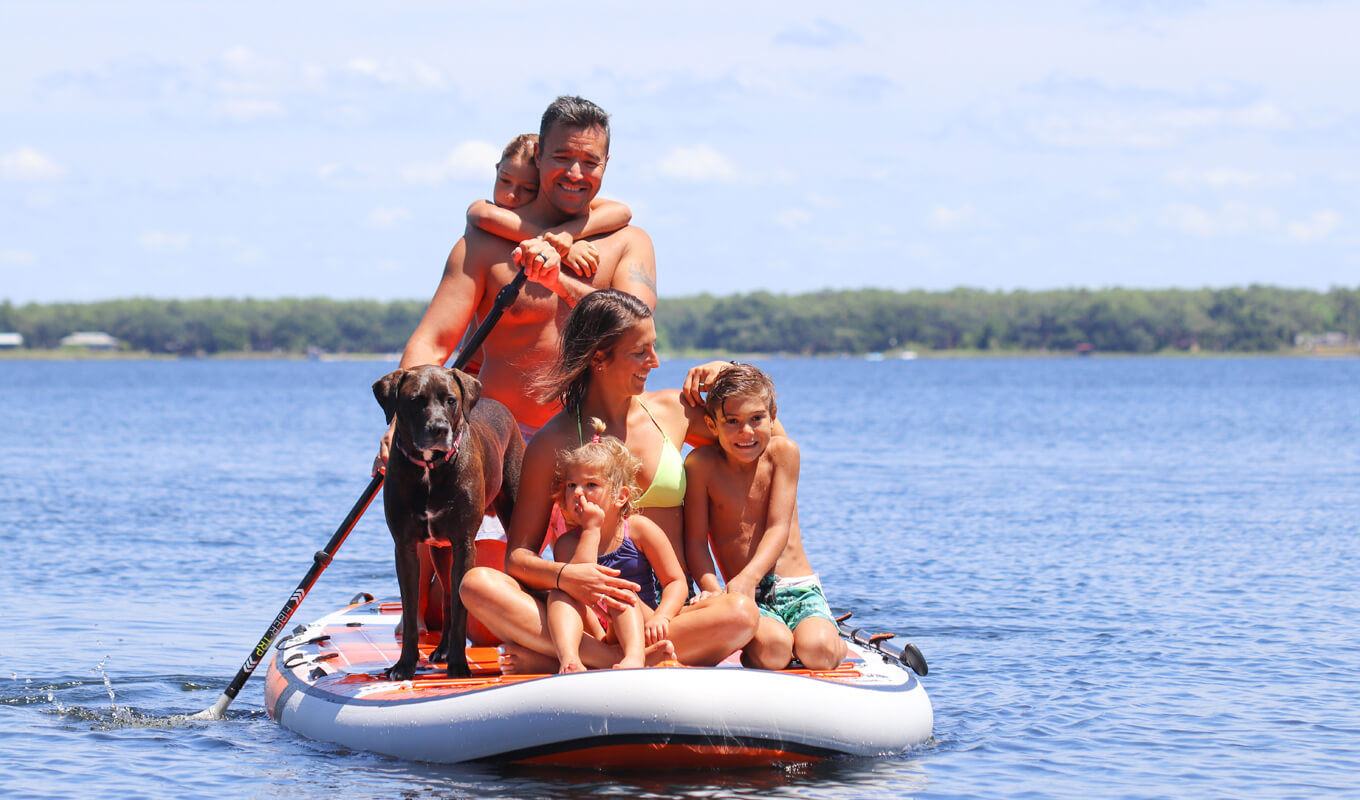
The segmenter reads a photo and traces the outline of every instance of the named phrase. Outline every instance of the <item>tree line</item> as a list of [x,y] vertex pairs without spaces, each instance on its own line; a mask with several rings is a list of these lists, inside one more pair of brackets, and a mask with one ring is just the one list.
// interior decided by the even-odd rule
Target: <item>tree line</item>
[[[722,297],[707,295],[661,299],[656,317],[660,347],[667,350],[789,353],[815,355],[893,351],[897,349],[1011,351],[1031,350],[1068,351],[1086,347],[1105,352],[1148,353],[1175,349],[1220,352],[1268,352],[1294,347],[1299,335],[1336,331],[1360,342],[1360,288],[1322,292],[1253,285],[1245,288],[1183,290],[1089,289],[999,292],[960,288],[950,291],[829,290],[792,296],[761,292]],[[0,304],[0,331],[21,332],[28,348],[55,348],[72,331],[106,331],[128,349],[155,353],[302,352],[312,348],[334,353],[399,352],[425,310],[423,301],[343,301],[315,298],[266,300],[250,299],[182,300],[132,299],[78,304]]]

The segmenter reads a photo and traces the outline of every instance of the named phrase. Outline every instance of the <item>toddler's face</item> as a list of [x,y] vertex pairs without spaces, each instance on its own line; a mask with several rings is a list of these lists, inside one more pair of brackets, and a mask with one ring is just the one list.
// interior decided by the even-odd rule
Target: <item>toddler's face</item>
[[498,166],[493,195],[495,205],[508,209],[515,209],[533,200],[537,196],[539,185],[539,176],[537,168],[530,162],[520,157],[503,160]]
[[604,510],[616,499],[609,496],[608,478],[597,468],[579,464],[568,467],[564,479],[562,493],[559,503],[564,518],[568,524],[575,526],[582,525],[585,521],[584,517],[590,506]]

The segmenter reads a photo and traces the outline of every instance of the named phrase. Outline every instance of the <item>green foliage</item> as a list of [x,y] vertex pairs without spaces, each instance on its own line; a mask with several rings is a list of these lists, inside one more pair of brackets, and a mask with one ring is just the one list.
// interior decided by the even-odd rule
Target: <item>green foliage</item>
[[[708,295],[662,299],[657,314],[659,342],[664,349],[810,354],[862,353],[907,348],[942,350],[966,348],[988,351],[1048,350],[1068,351],[1086,343],[1103,352],[1141,353],[1194,348],[1216,352],[1267,352],[1293,347],[1295,334],[1340,331],[1360,341],[1360,289],[1335,288],[1325,293],[1253,285],[1245,288],[1182,290],[1082,289],[1008,293],[962,288],[944,292],[895,292],[871,289],[779,295],[763,292],[724,297]],[[293,299],[165,300],[134,298],[87,304],[16,305],[0,301],[0,330],[21,332],[29,348],[55,348],[63,336],[78,330],[107,331],[130,349],[156,353],[301,352],[313,347],[328,352],[400,352],[424,311],[424,303]]]

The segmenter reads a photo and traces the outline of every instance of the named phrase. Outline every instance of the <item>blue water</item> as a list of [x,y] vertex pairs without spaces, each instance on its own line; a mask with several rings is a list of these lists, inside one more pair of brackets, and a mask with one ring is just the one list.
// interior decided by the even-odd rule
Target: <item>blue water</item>
[[[801,514],[806,544],[835,607],[852,610],[867,628],[898,631],[921,647],[933,669],[924,681],[936,708],[935,741],[909,754],[787,770],[612,776],[583,772],[407,763],[301,739],[267,720],[257,675],[221,723],[175,720],[211,705],[363,487],[383,418],[367,387],[392,364],[295,362],[0,362],[0,791],[6,797],[510,798],[515,797],[1344,797],[1360,792],[1360,360],[1105,358],[1065,360],[765,361],[780,390],[780,417],[802,446]],[[311,620],[362,590],[395,595],[389,538],[376,508],[365,517],[294,619]],[[651,385],[678,385],[682,364],[666,364]]]

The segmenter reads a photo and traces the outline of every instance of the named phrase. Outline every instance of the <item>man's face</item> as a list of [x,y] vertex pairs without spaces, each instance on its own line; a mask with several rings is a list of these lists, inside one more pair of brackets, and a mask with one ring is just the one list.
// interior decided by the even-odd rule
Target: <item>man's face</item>
[[586,213],[600,188],[608,156],[607,152],[608,142],[604,130],[598,126],[587,128],[570,128],[559,124],[550,128],[540,145],[538,154],[539,178],[539,192],[555,207],[563,212],[574,216]]

